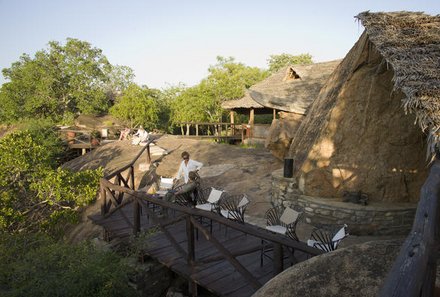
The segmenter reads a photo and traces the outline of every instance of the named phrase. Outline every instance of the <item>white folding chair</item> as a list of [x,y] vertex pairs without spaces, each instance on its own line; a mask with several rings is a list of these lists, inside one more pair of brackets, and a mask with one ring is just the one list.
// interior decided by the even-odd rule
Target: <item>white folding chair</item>
[[314,230],[311,235],[311,239],[308,240],[307,243],[309,246],[317,248],[325,252],[333,251],[337,249],[341,241],[349,235],[347,232],[347,226],[345,223],[344,226],[340,229],[332,236],[325,232],[319,229]]
[[287,232],[289,227],[297,221],[300,214],[300,213],[294,210],[289,207],[286,207],[283,212],[281,216],[279,218],[279,222],[269,222],[267,226],[266,227],[267,230],[277,233],[285,235]]
[[219,202],[221,197],[224,192],[223,191],[212,188],[212,189],[209,195],[206,203],[196,205],[196,208],[208,211],[212,211],[213,210],[217,207],[218,203]]

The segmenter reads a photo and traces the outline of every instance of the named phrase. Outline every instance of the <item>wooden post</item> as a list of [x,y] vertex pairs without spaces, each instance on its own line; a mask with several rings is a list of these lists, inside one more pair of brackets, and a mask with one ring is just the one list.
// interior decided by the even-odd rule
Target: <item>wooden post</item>
[[138,200],[136,199],[135,199],[133,207],[133,216],[134,220],[133,229],[133,234],[136,235],[140,230],[140,205]]
[[134,170],[134,166],[133,164],[130,168],[130,185],[131,189],[135,190],[135,186],[134,181],[135,183]]
[[250,113],[249,126],[250,124],[249,133],[249,138],[252,138],[253,134],[254,119],[255,119],[254,113],[254,109],[252,108],[251,107]]
[[[187,244],[187,251],[188,249],[187,258],[187,263],[191,270],[192,271],[194,270],[195,250],[194,231],[194,227],[191,221],[190,216],[186,216],[186,222]],[[197,284],[193,281],[189,281],[189,294],[194,297],[198,296],[197,289]]]
[[196,132],[196,136],[200,135],[199,134],[199,131],[198,126],[199,128],[198,124],[195,124]]
[[231,127],[232,135],[235,135],[235,124],[234,113],[231,109],[230,113],[230,117]]
[[100,193],[102,201],[101,206],[101,216],[105,215],[107,211],[107,203],[105,187],[102,184],[102,182],[100,182]]
[[282,272],[283,270],[283,249],[281,244],[277,243],[273,243],[274,250],[273,251],[273,270],[274,276]]
[[150,148],[150,144],[147,144],[147,161],[150,165],[151,163],[151,159]]

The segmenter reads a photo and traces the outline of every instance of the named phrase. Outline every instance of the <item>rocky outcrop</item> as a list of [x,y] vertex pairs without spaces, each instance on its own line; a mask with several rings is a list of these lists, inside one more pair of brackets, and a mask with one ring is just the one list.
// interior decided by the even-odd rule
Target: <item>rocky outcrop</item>
[[379,290],[400,249],[402,242],[401,240],[385,240],[383,241],[373,241],[362,244],[352,246],[319,256],[291,267],[271,280],[253,295],[253,297],[267,297],[272,296],[283,297],[306,296],[344,297],[363,296],[361,297],[377,296]]
[[265,143],[265,147],[269,149],[276,158],[283,160],[288,151],[293,137],[301,121],[304,116],[299,114],[291,113],[280,113],[280,118],[273,120],[267,135]]

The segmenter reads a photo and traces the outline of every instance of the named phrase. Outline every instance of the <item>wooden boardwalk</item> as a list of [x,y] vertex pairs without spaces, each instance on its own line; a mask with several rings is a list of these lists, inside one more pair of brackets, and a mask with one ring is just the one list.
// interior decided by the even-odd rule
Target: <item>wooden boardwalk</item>
[[[134,190],[134,164],[144,151],[150,156],[149,144],[139,152],[131,163],[101,179],[100,186],[101,212],[88,217],[95,223],[103,227],[107,240],[114,238],[126,240],[142,231],[148,232],[153,231],[147,238],[147,246],[143,254],[156,260],[188,280],[189,295],[197,297],[197,288],[201,286],[219,296],[250,296],[274,276],[293,264],[322,253],[322,251],[308,246],[304,243],[293,240],[283,235],[273,233],[256,226],[227,219],[216,213],[188,207],[165,201],[156,196],[140,191]],[[262,262],[261,255],[265,255]]]
[[[258,288],[247,281],[245,277],[224,257],[220,254],[216,246],[200,232],[194,228],[194,252],[193,259],[194,265],[188,265],[188,259],[182,256],[163,231],[158,230],[149,236],[145,255],[155,259],[176,273],[219,296],[251,296]],[[212,223],[212,234],[208,225],[209,220],[205,218],[202,223],[206,233],[213,237],[232,255],[236,258],[239,262],[258,282],[260,287],[274,276],[273,252],[269,242],[264,241],[259,237],[242,232],[214,221]],[[133,224],[134,218],[133,203],[128,203],[118,211],[108,218],[104,218],[100,215],[95,215],[90,217],[95,223],[103,227],[107,232],[109,237],[114,238],[128,239],[133,232]],[[188,248],[190,245],[186,221],[182,218],[185,214],[178,211],[168,210],[169,216],[158,220],[173,237],[175,241],[185,253],[189,254]],[[284,247],[283,267],[287,268],[297,261],[302,261],[308,258],[307,254],[300,251],[295,251],[294,255],[296,259],[287,256],[291,250]],[[157,222],[143,209],[140,216],[141,231],[158,228]],[[268,250],[261,266],[262,241]],[[148,204],[151,212],[157,214],[161,208]],[[263,233],[269,232],[261,229]]]

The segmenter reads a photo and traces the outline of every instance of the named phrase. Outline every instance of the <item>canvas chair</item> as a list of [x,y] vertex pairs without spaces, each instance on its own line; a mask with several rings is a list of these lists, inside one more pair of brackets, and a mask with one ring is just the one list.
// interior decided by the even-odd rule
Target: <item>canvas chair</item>
[[266,212],[265,217],[267,221],[266,229],[273,232],[285,235],[299,242],[296,232],[296,226],[301,216],[301,213],[294,210],[289,207],[282,209],[282,207],[275,207],[270,209]]
[[221,215],[226,218],[242,223],[244,223],[244,215],[246,208],[250,202],[246,195],[242,194],[243,195],[238,195],[228,196],[220,202],[219,207]]
[[333,251],[337,249],[341,241],[349,235],[347,232],[347,224],[343,224],[345,225],[332,235],[329,233],[320,229],[316,229],[312,232],[311,237],[307,242],[309,246],[317,248],[325,252]]
[[211,188],[209,195],[205,203],[199,204],[198,203],[195,207],[202,210],[211,211],[217,211],[219,203],[222,197],[223,197],[227,194],[224,191],[215,189],[216,188]]
[[[195,208],[207,211],[217,212],[218,214],[219,210],[219,204],[226,196],[227,198],[227,193],[224,191],[213,188],[210,188],[203,190],[201,195],[197,198],[197,200],[203,203],[195,205]],[[211,232],[212,234],[212,220],[209,220],[210,233]],[[200,215],[199,220],[201,224],[204,224],[203,217],[201,216]],[[205,195],[207,195],[207,199],[205,201]],[[197,234],[197,239],[198,237],[198,231]]]
[[[272,232],[288,236],[290,238],[296,241],[299,241],[298,237],[296,233],[296,227],[302,216],[302,213],[296,211],[289,207],[284,208],[281,206],[277,206],[279,207],[274,207],[268,210],[265,215],[266,221],[266,229]],[[262,239],[261,245],[260,266],[263,266],[263,261],[264,257],[272,259],[269,253],[273,251],[273,247],[266,241]],[[298,262],[294,255],[295,250],[289,250],[290,255],[287,256],[291,258],[291,264]]]

